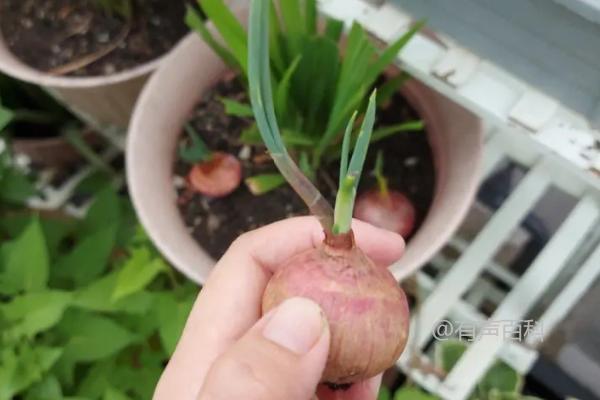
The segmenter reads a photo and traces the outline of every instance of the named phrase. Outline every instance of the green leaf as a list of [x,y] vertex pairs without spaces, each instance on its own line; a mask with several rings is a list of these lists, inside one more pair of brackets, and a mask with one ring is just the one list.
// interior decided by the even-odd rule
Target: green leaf
[[256,124],[253,125],[243,130],[240,135],[239,139],[241,143],[248,145],[257,145],[262,144],[262,139],[260,133],[257,128]]
[[287,0],[279,2],[280,11],[286,31],[285,34],[289,48],[289,54],[298,54],[299,50],[300,39],[305,31],[305,26],[300,5],[299,0]]
[[382,386],[379,391],[378,395],[377,400],[391,400],[392,398],[391,392],[390,391],[386,386]]
[[438,342],[435,347],[435,366],[447,373],[449,373],[460,359],[467,349],[467,345],[459,340],[451,339],[442,342]]
[[10,323],[10,328],[6,329],[4,334],[16,339],[23,336],[32,338],[37,334],[53,327],[59,322],[72,297],[71,293],[59,291],[44,291],[42,292],[25,294],[14,298],[8,303],[0,306],[0,316]]
[[251,107],[249,104],[245,104],[232,99],[229,99],[221,97],[220,100],[224,105],[226,114],[231,116],[242,117],[253,117],[253,112]]
[[289,105],[291,100],[293,100],[290,92],[291,86],[291,82],[295,72],[297,69],[301,59],[301,55],[298,55],[287,68],[284,73],[283,76],[276,89],[275,98],[275,108],[279,117],[284,120],[288,118],[290,113]]
[[107,387],[111,385],[110,379],[112,374],[117,370],[116,357],[109,357],[109,358],[97,361],[98,362],[93,363],[82,378],[77,388],[77,395],[85,398],[96,399],[100,398],[104,393]]
[[148,249],[143,248],[133,250],[130,257],[119,272],[116,285],[112,295],[112,300],[117,301],[127,296],[140,291],[146,287],[160,273],[165,271],[169,268],[161,258],[152,256]]
[[305,134],[286,129],[282,131],[282,138],[286,146],[307,146],[311,147],[316,145],[315,139]]
[[10,110],[0,105],[0,131],[4,130],[12,121],[14,117],[14,113]]
[[153,303],[153,294],[143,291],[127,296],[117,301],[112,300],[113,293],[117,284],[118,274],[120,272],[115,271],[93,282],[89,285],[78,290],[75,294],[72,302],[73,306],[92,311],[105,312],[122,312],[136,314],[142,314],[149,311]]
[[116,192],[112,187],[107,187],[98,193],[86,215],[79,229],[81,234],[89,234],[106,228],[107,223],[118,225],[120,218],[120,206],[119,197]]
[[237,62],[240,66],[245,76],[246,74],[248,61],[247,60],[248,49],[246,32],[244,28],[230,10],[223,0],[203,0],[199,2],[200,6],[209,19],[211,20],[223,38]]
[[24,400],[54,400],[63,399],[62,389],[58,380],[54,375],[48,375],[40,382],[34,385],[28,390]]
[[523,378],[511,367],[507,364],[501,361],[496,361],[478,384],[478,390],[483,393],[487,393],[494,389],[500,392],[509,393],[520,393],[523,383]]
[[35,187],[26,175],[13,168],[9,168],[0,178],[0,200],[4,202],[15,204],[21,204],[36,193]]
[[103,400],[131,400],[131,398],[124,393],[114,388],[110,387],[108,387],[105,392],[103,398]]
[[26,389],[34,383],[41,381],[43,374],[49,370],[56,362],[63,351],[59,348],[40,346],[23,345],[18,348],[4,348],[0,350],[0,386],[0,400],[12,400],[14,395],[19,393]]
[[439,399],[432,395],[426,393],[422,391],[417,388],[411,387],[403,387],[396,391],[393,398],[395,400],[434,400]]
[[425,125],[423,121],[419,120],[410,121],[390,126],[388,126],[374,130],[372,135],[371,142],[376,142],[385,139],[394,135],[398,133],[405,132],[420,132],[425,129]]
[[203,161],[208,161],[212,156],[211,152],[196,130],[194,129],[192,125],[188,123],[184,128],[189,137],[191,141],[190,145],[186,147],[184,146],[180,147],[179,151],[179,155],[181,159],[188,163],[193,164]]
[[306,26],[305,31],[310,35],[317,33],[317,0],[305,0],[305,14],[304,12]]
[[[352,156],[347,168],[341,166],[341,173],[345,172],[340,178],[340,183],[336,198],[333,231],[334,234],[344,234],[350,231],[355,199],[358,185],[366,157],[375,120],[376,98],[376,91],[374,91],[370,98],[368,108],[360,130]],[[343,147],[345,147],[346,153],[341,155],[343,164],[347,162],[351,128],[354,121],[351,119],[345,135]]]
[[325,36],[337,43],[340,39],[341,35],[342,35],[344,26],[344,22],[333,18],[328,17],[326,20]]
[[195,296],[181,302],[176,301],[172,295],[166,293],[157,298],[156,307],[159,324],[159,334],[163,348],[168,355],[173,354],[176,346],[192,308]]
[[298,108],[303,119],[303,131],[320,134],[326,127],[326,123],[329,116],[329,111],[333,102],[335,90],[338,80],[340,64],[337,44],[326,37],[312,37],[303,41],[301,48],[301,59],[292,79],[291,95],[294,105]]
[[369,73],[365,76],[365,80],[370,86],[377,78],[396,58],[402,49],[414,36],[425,25],[425,21],[417,21],[407,32],[386,48],[386,50],[382,53],[377,61],[369,69]]
[[397,93],[400,88],[410,77],[409,73],[403,72],[388,80],[382,85],[378,89],[378,106],[384,105],[386,103]]
[[21,234],[13,241],[3,245],[2,254],[4,270],[0,278],[0,291],[10,294],[20,291],[32,291],[41,290],[45,288],[47,284],[49,271],[49,258],[45,238],[38,218],[36,216]]
[[91,362],[109,357],[117,353],[132,343],[136,340],[136,336],[111,319],[103,316],[91,314],[86,312],[72,310],[67,313],[57,327],[67,340],[64,355],[65,358],[74,362]]
[[245,180],[245,183],[252,194],[256,196],[262,195],[271,191],[285,184],[286,182],[285,178],[281,174],[277,173],[267,174],[257,175],[250,177]]
[[352,132],[354,128],[354,124],[357,116],[357,112],[355,112],[348,123],[344,135],[342,145],[340,167],[340,177],[339,186],[341,187],[344,180],[347,174],[349,165],[349,159],[351,136]]
[[72,250],[57,260],[56,265],[53,269],[53,275],[59,279],[75,283],[78,286],[86,284],[92,281],[99,276],[105,271],[114,246],[117,232],[117,226],[111,220],[107,220],[102,228],[93,233],[89,234],[81,239]]
[[192,29],[196,31],[202,38],[225,63],[231,68],[236,70],[240,68],[240,65],[232,53],[218,42],[207,28],[201,15],[194,8],[187,4],[185,19],[186,24]]

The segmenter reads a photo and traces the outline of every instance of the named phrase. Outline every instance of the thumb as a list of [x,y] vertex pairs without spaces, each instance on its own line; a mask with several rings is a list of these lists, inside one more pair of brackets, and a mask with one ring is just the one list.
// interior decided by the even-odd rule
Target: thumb
[[323,313],[317,304],[309,300],[301,298],[294,298],[286,301],[268,313],[260,320],[237,342],[215,361],[207,375],[198,400],[231,399],[260,400],[308,400],[313,398],[327,359],[330,337],[328,325]]

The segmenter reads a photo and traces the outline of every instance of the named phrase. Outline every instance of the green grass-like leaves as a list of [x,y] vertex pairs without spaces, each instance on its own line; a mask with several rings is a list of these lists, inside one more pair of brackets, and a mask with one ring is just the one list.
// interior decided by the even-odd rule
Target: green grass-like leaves
[[[330,18],[326,18],[324,29],[317,29],[317,0],[286,0],[277,2],[279,12],[275,12],[274,1],[268,0],[264,5],[267,17],[263,20],[271,25],[266,36],[269,48],[268,57],[265,61],[265,81],[268,75],[274,103],[273,114],[277,117],[281,130],[294,132],[295,136],[302,136],[307,139],[296,143],[314,143],[308,154],[310,168],[316,171],[321,165],[325,156],[329,157],[339,155],[339,144],[342,139],[344,127],[354,112],[358,110],[357,121],[362,119],[369,93],[376,84],[376,80],[394,60],[399,52],[421,27],[423,23],[418,23],[385,49],[381,50],[374,45],[363,28],[357,22],[351,27],[344,45],[341,40],[344,24],[340,21]],[[190,8],[187,21],[224,60],[244,77],[249,79],[244,46],[247,41],[240,23],[236,21],[222,0],[203,0],[198,3],[224,39],[220,42],[212,35],[199,14]],[[387,101],[407,77],[402,75],[381,85],[381,102]],[[291,142],[285,142],[293,156],[306,149]],[[402,132],[402,128],[386,131],[386,135]]]

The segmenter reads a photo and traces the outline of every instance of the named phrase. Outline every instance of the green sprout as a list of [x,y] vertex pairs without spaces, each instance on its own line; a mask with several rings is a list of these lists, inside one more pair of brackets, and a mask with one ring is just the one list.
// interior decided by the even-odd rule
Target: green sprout
[[379,149],[377,156],[373,173],[376,179],[379,191],[383,197],[388,197],[389,193],[389,187],[388,180],[385,176],[383,171],[384,165],[384,160],[383,151]]
[[190,124],[186,124],[184,128],[190,139],[190,143],[186,146],[182,145],[179,149],[179,157],[184,161],[190,164],[194,164],[201,162],[209,161],[212,157],[212,153],[206,144],[195,130]]
[[335,234],[344,234],[350,231],[353,207],[360,176],[363,168],[375,120],[376,92],[371,95],[351,159],[349,159],[351,136],[357,115],[355,111],[347,125],[343,139],[340,172],[340,184],[336,201],[335,211],[293,160],[286,149],[278,124],[274,106],[273,93],[271,85],[269,47],[269,0],[254,0],[251,6],[249,28],[248,55],[248,71],[250,98],[259,132],[276,165],[283,176],[304,201],[312,212],[320,221],[325,231]]

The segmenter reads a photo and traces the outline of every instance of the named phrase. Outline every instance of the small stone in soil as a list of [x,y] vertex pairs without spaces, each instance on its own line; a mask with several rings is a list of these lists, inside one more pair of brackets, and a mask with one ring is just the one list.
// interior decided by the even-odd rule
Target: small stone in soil
[[404,161],[404,165],[408,167],[411,167],[416,165],[417,163],[418,165],[419,159],[416,157],[409,157]]
[[213,232],[219,228],[221,224],[220,218],[216,216],[211,214],[208,218],[207,225],[208,230],[211,232]]
[[180,176],[176,175],[173,178],[173,186],[177,189],[182,189],[186,187],[186,182],[184,178]]
[[249,146],[245,145],[247,146],[243,146],[238,155],[238,158],[241,160],[248,160],[251,156],[251,150],[250,146]]

